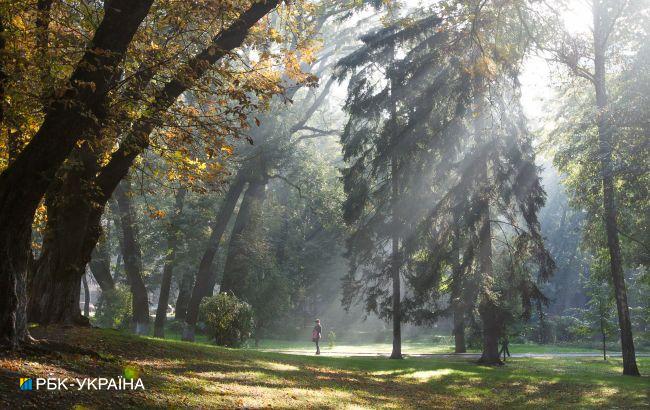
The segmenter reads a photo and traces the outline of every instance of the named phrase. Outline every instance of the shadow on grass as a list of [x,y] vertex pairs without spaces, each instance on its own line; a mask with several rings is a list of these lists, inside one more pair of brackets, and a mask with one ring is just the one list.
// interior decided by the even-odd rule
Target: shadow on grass
[[[136,337],[112,331],[92,329],[69,330],[52,328],[35,330],[36,335],[94,350],[104,357],[117,358],[118,362],[84,357],[79,355],[17,357],[20,363],[18,372],[0,371],[1,407],[28,404],[36,406],[55,400],[64,407],[80,403],[105,407],[112,404],[121,407],[256,407],[262,406],[328,408],[352,405],[375,407],[418,408],[473,407],[564,407],[568,405],[637,408],[648,407],[649,378],[625,378],[617,374],[619,364],[576,359],[566,361],[517,359],[500,368],[485,367],[460,359],[407,359],[398,361],[381,358],[341,358],[298,356],[227,349],[204,345]],[[116,377],[128,364],[138,366],[147,390],[135,392],[32,392],[28,397],[17,390],[16,373],[29,371],[33,377],[43,377],[42,371],[81,377]]]

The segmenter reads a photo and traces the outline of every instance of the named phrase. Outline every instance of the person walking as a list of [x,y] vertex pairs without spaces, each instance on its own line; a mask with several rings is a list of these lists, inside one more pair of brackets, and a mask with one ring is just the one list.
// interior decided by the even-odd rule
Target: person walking
[[316,346],[316,355],[320,355],[320,351],[319,342],[321,338],[322,333],[322,329],[319,318],[318,320],[317,318],[315,322],[316,323],[312,332],[312,341],[315,342]]

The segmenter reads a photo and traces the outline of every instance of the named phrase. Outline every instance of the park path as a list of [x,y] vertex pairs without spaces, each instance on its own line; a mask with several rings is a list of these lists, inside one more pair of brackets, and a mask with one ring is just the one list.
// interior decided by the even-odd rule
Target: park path
[[[511,358],[579,358],[602,357],[602,353],[594,352],[550,352],[548,353],[512,353]],[[429,354],[425,353],[411,353],[405,352],[403,354],[405,358],[432,358],[455,359],[477,359],[481,357],[480,353],[433,353]],[[322,349],[321,356],[328,357],[388,357],[391,353],[365,352],[345,352],[337,351],[332,353]],[[314,351],[309,351],[302,349],[260,349],[261,351],[295,355],[314,355]],[[621,352],[608,352],[606,356],[615,358],[621,356]],[[650,353],[637,353],[636,357],[650,357]]]

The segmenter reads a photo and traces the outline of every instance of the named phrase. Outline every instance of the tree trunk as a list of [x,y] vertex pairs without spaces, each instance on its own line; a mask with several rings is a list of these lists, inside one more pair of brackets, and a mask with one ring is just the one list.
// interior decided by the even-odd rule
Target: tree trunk
[[497,317],[498,311],[496,306],[493,301],[488,300],[484,295],[483,299],[479,305],[479,312],[483,326],[483,341],[482,354],[479,363],[492,365],[496,364],[499,365],[503,363],[499,356],[499,347],[498,343],[500,332],[500,322]]
[[44,325],[53,323],[89,325],[88,319],[80,315],[78,297],[71,297],[79,292],[79,285],[92,251],[95,241],[88,238],[97,238],[101,233],[101,226],[88,227],[87,222],[93,207],[87,191],[92,189],[91,177],[98,167],[97,157],[87,142],[80,149],[75,151],[67,163],[66,170],[62,170],[48,191],[46,198],[48,217],[41,255],[35,264],[28,281],[29,296],[28,313],[29,320]]
[[254,238],[254,234],[260,223],[263,203],[266,196],[266,178],[262,178],[251,181],[245,193],[231,233],[221,286],[221,292],[230,292],[244,300],[250,300],[251,280],[248,262],[250,258],[246,245]]
[[483,340],[482,355],[478,363],[489,364],[502,364],[499,354],[499,347],[498,342],[501,329],[498,308],[491,292],[493,290],[494,282],[492,256],[492,242],[490,216],[490,203],[488,185],[489,185],[487,160],[485,158],[480,174],[482,194],[481,203],[481,215],[479,237],[479,269],[481,274],[482,286],[480,293],[479,310],[483,328]]
[[616,198],[612,158],[613,130],[611,125],[606,84],[606,69],[605,64],[607,45],[607,39],[609,35],[611,17],[607,15],[607,2],[600,0],[595,0],[593,6],[594,30],[594,83],[596,95],[598,133],[599,141],[599,152],[603,191],[603,205],[605,230],[610,259],[610,266],[616,301],[619,325],[623,363],[623,375],[640,376],[636,361],[635,350],[631,324],[618,230]]
[[206,294],[212,273],[211,267],[215,256],[219,248],[220,242],[222,237],[246,182],[244,175],[244,171],[240,171],[231,184],[227,193],[220,206],[219,211],[215,220],[211,227],[212,229],[211,235],[208,241],[208,245],[200,263],[195,282],[188,305],[185,320],[186,322],[184,327],[182,339],[188,341],[194,341],[195,326],[198,316],[199,306],[202,299]]
[[[112,155],[110,160],[93,181],[95,185],[91,195],[93,206],[86,223],[89,228],[85,234],[79,234],[84,240],[85,246],[82,253],[78,255],[77,260],[87,263],[98,238],[101,216],[108,200],[119,183],[127,174],[130,167],[135,159],[148,145],[148,139],[155,126],[157,115],[153,114],[139,119],[132,127],[133,131],[127,135],[117,151]],[[258,21],[277,6],[279,0],[254,3],[233,23],[213,38],[212,44],[194,57],[168,82],[158,91],[154,108],[163,111],[170,107],[176,100],[193,83],[186,81],[190,73],[197,78],[201,77],[211,66],[218,61],[230,51],[241,45],[251,27]],[[147,76],[140,79],[145,84]],[[94,129],[96,135],[99,131]]]
[[453,312],[453,321],[454,349],[454,353],[466,353],[465,328],[465,313],[463,308],[457,305]]
[[192,291],[194,280],[191,270],[186,270],[183,274],[179,286],[178,294],[175,306],[175,320],[180,321],[184,321],[186,318],[187,308]]
[[110,267],[110,253],[108,237],[106,232],[100,239],[92,254],[89,264],[90,269],[102,292],[106,292],[115,288],[115,284]]
[[401,344],[401,289],[400,266],[399,243],[399,236],[397,232],[398,228],[397,205],[398,198],[397,163],[396,155],[393,155],[391,162],[392,192],[392,222],[393,226],[392,241],[391,268],[392,290],[392,306],[393,338],[392,352],[390,358],[393,359],[402,359]]
[[[391,195],[390,200],[391,214],[391,254],[390,269],[392,284],[392,313],[393,335],[391,359],[402,359],[401,344],[401,279],[400,274],[401,264],[399,252],[400,238],[399,233],[402,227],[398,213],[399,205],[398,157],[397,152],[399,142],[397,139],[397,127],[393,125],[391,140],[391,169],[390,173],[391,183]],[[394,91],[396,88],[396,79],[391,75],[388,79],[390,83],[390,114],[394,122],[397,123],[397,101]],[[395,58],[395,46],[393,46],[390,52],[394,61]],[[390,13],[390,18],[394,20],[396,16],[391,8]]]
[[28,315],[29,321],[45,325],[56,323],[67,325],[90,326],[88,319],[81,314],[79,303],[81,276],[78,268],[74,266],[61,266],[56,263],[67,258],[58,258],[57,253],[64,253],[66,245],[62,243],[49,245],[47,251],[43,253],[36,263],[30,276],[29,285],[29,292]]
[[82,281],[84,293],[84,316],[89,319],[90,311],[90,291],[87,279],[87,275],[83,275],[82,277]]
[[164,338],[164,327],[166,319],[173,271],[179,236],[178,224],[181,213],[186,192],[185,188],[180,188],[177,193],[174,214],[169,222],[167,233],[167,252],[165,256],[165,261],[161,283],[158,305],[154,325],[154,337]]
[[128,180],[124,180],[123,185],[118,186],[115,191],[120,216],[122,232],[122,246],[125,270],[129,283],[132,295],[133,319],[133,325],[136,334],[148,335],[148,329],[150,321],[148,296],[142,275],[143,268],[142,263],[142,253],[137,238],[137,229],[135,223],[135,218],[130,196],[130,184]]
[[607,359],[606,354],[606,337],[605,326],[603,318],[601,318],[601,330],[602,340],[603,354],[603,358],[606,362]]
[[545,315],[543,309],[543,305],[541,300],[537,300],[537,308],[539,320],[539,344],[543,344],[547,343],[547,339],[546,335],[547,335]]
[[452,244],[453,259],[452,264],[452,282],[451,306],[453,317],[453,332],[455,348],[455,353],[466,353],[465,330],[465,306],[463,296],[464,281],[461,263],[460,254],[461,241],[460,240],[460,220],[454,212],[454,222]]
[[57,170],[78,141],[95,125],[94,116],[103,106],[109,92],[118,80],[117,69],[139,25],[148,13],[153,0],[113,0],[98,27],[92,40],[59,97],[49,105],[43,122],[35,135],[14,161],[0,176],[0,292],[3,296],[0,306],[0,339],[14,346],[27,337],[26,323],[22,320],[26,317],[26,306],[19,307],[20,289],[24,287],[30,255],[31,227],[35,211]]

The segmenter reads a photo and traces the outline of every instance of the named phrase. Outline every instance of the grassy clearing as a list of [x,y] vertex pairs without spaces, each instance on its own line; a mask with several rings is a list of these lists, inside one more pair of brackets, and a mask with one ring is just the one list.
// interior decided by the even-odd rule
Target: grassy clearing
[[[378,343],[356,344],[336,343],[333,348],[329,348],[326,340],[321,342],[321,351],[335,354],[341,354],[350,353],[357,354],[361,353],[382,354],[389,355],[393,345],[389,343]],[[517,344],[510,344],[509,348],[511,353],[592,353],[601,354],[600,350],[591,348],[561,345]],[[314,344],[308,341],[284,341],[265,339],[260,341],[260,343],[257,349],[264,351],[289,352],[302,354],[311,353],[315,350]],[[426,354],[453,353],[454,349],[453,345],[443,344],[434,344],[420,340],[416,341],[404,341],[402,347],[403,354]],[[468,349],[468,352],[480,352],[476,349]]]
[[[35,335],[89,348],[102,354],[99,359],[73,354],[12,356],[0,358],[0,408],[31,406],[39,407],[132,408],[188,407],[217,408],[249,407],[310,408],[446,408],[458,407],[489,408],[505,406],[559,408],[573,407],[646,408],[650,405],[650,377],[634,378],[620,376],[621,360],[579,359],[514,359],[502,368],[483,367],[464,360],[415,358],[396,361],[383,358],[350,357],[344,358],[287,355],[251,350],[231,350],[207,345],[137,337],[109,330],[48,328],[33,330]],[[117,377],[127,368],[136,369],[146,386],[147,391],[101,391],[21,392],[18,388],[18,376],[45,377]],[[642,357],[640,364],[642,373],[650,374],[650,360]]]

